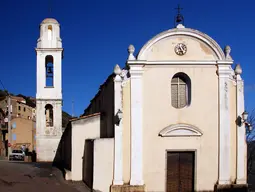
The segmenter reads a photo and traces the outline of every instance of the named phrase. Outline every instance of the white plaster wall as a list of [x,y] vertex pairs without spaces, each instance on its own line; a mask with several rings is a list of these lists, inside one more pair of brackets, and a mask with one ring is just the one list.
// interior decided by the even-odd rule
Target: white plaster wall
[[[37,89],[36,98],[39,99],[62,99],[62,79],[61,75],[62,71],[62,49],[57,50],[51,49],[53,50],[46,50],[48,51],[42,50],[37,50]],[[45,65],[45,59],[47,55],[49,55],[53,56],[54,62],[53,64],[54,68],[53,66],[54,73],[53,71],[54,77],[54,86],[52,87],[46,87],[46,79],[45,70],[46,72]]]
[[[38,40],[37,47],[40,48],[61,48],[62,46],[62,41],[60,37],[60,26],[54,18],[53,22],[50,21],[52,20],[48,20],[45,22],[44,23],[45,19],[42,24],[41,22],[40,29],[40,37]],[[52,25],[52,33],[51,40],[49,40],[48,26]]]
[[[140,59],[143,60],[151,61],[176,60],[216,60],[217,58],[216,54],[214,52],[207,44],[196,38],[185,35],[173,35],[175,36],[170,36],[166,37],[162,40],[160,40],[156,42],[152,45],[142,54]],[[187,46],[187,50],[186,54],[180,57],[175,52],[175,46],[179,43],[183,43]]]
[[96,115],[98,116],[89,117],[85,119],[83,119],[77,120],[72,122],[72,155],[71,172],[71,176],[73,181],[81,181],[82,179],[83,161],[84,147],[86,138],[87,139],[93,139],[100,138],[100,115]]
[[131,134],[130,125],[130,114],[131,116],[130,107],[130,80],[126,82],[125,86],[123,86],[123,129],[123,178],[124,184],[128,184],[130,180],[131,162],[131,143],[130,138]]
[[[38,137],[44,134],[45,122],[45,114],[44,109],[45,105],[43,105],[43,102],[38,100],[36,102],[36,109],[37,107],[36,114],[36,136],[38,140]],[[39,117],[41,118],[38,118]]]
[[[195,173],[195,190],[199,191],[206,190],[212,190],[218,179],[218,77],[216,73],[217,68],[214,66],[182,66],[175,65],[171,66],[146,66],[143,75],[143,169],[144,179],[147,191],[166,191],[166,151],[169,150],[190,150],[196,152]],[[191,102],[190,106],[180,109],[173,108],[171,104],[171,77],[178,72],[184,72],[191,78]],[[200,137],[167,137],[163,138],[158,136],[159,132],[164,128],[172,124],[177,124],[184,123],[193,125],[199,128],[204,134]]]
[[[245,126],[243,123],[241,126],[237,125],[237,133],[236,131],[237,137],[237,178],[236,183],[239,184],[247,184],[247,150],[246,133]],[[236,97],[237,104],[236,107],[236,116],[240,116],[241,117],[245,109],[244,92],[244,83],[239,74],[235,77],[237,78]]]
[[59,143],[61,137],[55,136],[40,136],[38,137],[37,138],[36,144],[37,160],[39,162],[53,162],[54,159],[56,154]]
[[229,83],[230,101],[230,110],[231,134],[231,159],[231,168],[230,166],[231,172],[231,181],[233,184],[236,180],[237,170],[237,134],[236,129],[233,128],[236,127],[236,122],[235,122],[237,118],[236,111],[236,85],[231,82]]
[[[37,160],[40,161],[47,161],[51,162],[54,160],[55,156],[59,143],[60,139],[62,135],[62,101],[39,100],[38,101],[37,99],[36,122],[36,128],[37,126],[36,132],[37,146],[36,144]],[[50,103],[53,107],[53,116],[54,114],[53,121],[54,119],[53,127],[46,127],[45,106]]]
[[110,187],[112,183],[113,175],[113,171],[114,151],[114,139],[112,138],[106,139],[98,139],[94,140],[94,164],[93,185],[93,189],[97,191],[104,192],[108,192],[110,191]]

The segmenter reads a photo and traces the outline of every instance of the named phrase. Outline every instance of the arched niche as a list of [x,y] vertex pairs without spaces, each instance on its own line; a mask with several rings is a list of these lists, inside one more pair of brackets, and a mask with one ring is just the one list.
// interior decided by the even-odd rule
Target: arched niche
[[46,127],[53,127],[54,120],[53,119],[54,115],[53,114],[53,106],[51,104],[47,104],[45,107],[45,111],[46,123]]
[[175,137],[198,136],[202,136],[203,134],[201,130],[195,126],[194,125],[184,124],[173,124],[175,125],[171,125],[163,129],[159,132],[159,136],[164,137]]

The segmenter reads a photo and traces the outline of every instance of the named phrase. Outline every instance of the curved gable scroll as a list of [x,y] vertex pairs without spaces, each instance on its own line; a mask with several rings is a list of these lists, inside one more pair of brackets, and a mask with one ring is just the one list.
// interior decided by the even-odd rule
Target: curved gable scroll
[[208,50],[205,52],[208,52],[209,48],[216,56],[218,61],[219,60],[224,60],[226,59],[225,55],[223,51],[217,42],[210,37],[204,33],[200,32],[200,31],[188,28],[175,28],[173,29],[172,29],[162,32],[154,37],[145,44],[139,52],[137,56],[137,60],[147,60],[146,58],[146,54],[150,49],[154,45],[160,42],[161,41],[165,40],[168,38],[176,36],[190,37],[194,39],[194,40],[198,40],[204,43],[204,45],[206,45],[208,46]]
[[167,127],[160,131],[159,136],[164,137],[173,137],[194,136],[202,136],[203,134],[201,130],[195,126],[187,124],[175,124]]

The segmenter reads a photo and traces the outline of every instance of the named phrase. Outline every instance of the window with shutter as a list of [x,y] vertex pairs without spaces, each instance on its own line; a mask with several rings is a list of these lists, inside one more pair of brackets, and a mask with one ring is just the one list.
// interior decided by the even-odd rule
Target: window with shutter
[[171,98],[172,102],[172,106],[176,108],[178,108],[178,85],[176,84],[172,84],[171,87],[171,93],[172,97]]
[[182,108],[190,104],[190,85],[191,85],[189,77],[185,74],[181,73],[178,73],[172,78],[171,83],[171,102],[173,107],[178,108]]

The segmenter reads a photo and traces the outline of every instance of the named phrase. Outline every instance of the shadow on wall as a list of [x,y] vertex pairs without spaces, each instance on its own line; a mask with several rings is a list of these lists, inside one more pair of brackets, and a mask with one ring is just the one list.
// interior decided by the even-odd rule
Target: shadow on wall
[[106,138],[107,136],[107,113],[103,112],[100,112],[100,138]]
[[71,170],[71,159],[72,147],[71,140],[72,136],[71,127],[71,122],[69,122],[62,136],[58,146],[56,154],[53,161],[53,166],[55,166],[60,169],[63,173],[63,174],[65,173],[65,169],[70,170]]
[[83,180],[90,189],[94,188],[93,187],[93,164],[94,158],[93,160],[94,154],[93,155],[94,147],[94,140],[86,140],[85,142],[83,158]]
[[[56,154],[54,158],[53,165],[54,166],[61,170],[64,178],[65,178],[66,169],[67,170],[71,171],[72,159],[72,127],[71,122],[69,122],[62,136],[58,146]],[[102,192],[99,190],[94,190],[93,187],[93,175],[94,169],[93,171],[94,161],[94,140],[92,139],[86,139],[84,143],[84,148],[83,155],[82,160],[83,158],[82,173],[82,179],[83,181],[90,190],[94,192]]]
[[[72,131],[71,122],[69,122],[62,136],[58,146],[56,154],[54,158],[53,165],[54,166],[61,170],[63,174],[63,177],[65,177],[65,170],[67,170],[71,171],[72,157]],[[83,181],[91,190],[93,186],[93,158],[94,144],[94,140],[86,140],[85,143],[83,155],[83,169],[82,171]]]

